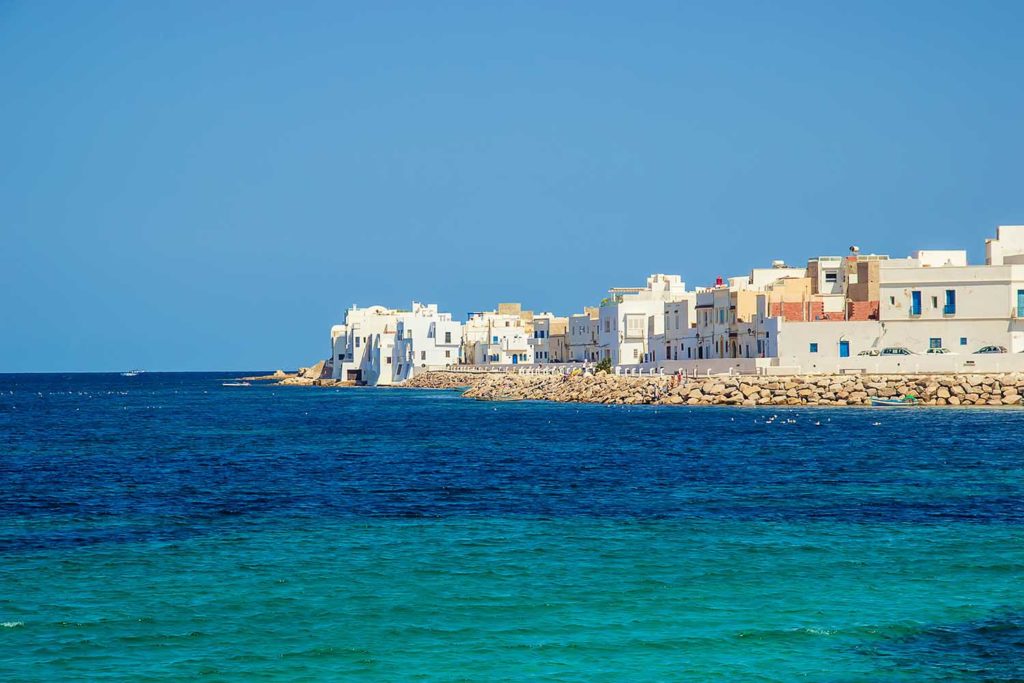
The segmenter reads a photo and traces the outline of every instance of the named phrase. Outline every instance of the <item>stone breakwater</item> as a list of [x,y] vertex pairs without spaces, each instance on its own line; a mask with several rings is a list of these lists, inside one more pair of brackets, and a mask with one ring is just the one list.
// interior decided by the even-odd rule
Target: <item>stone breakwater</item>
[[465,396],[485,400],[539,400],[614,404],[786,406],[817,405],[834,406],[869,405],[872,397],[893,398],[913,395],[926,405],[973,406],[1012,406],[1021,404],[1024,391],[1024,374],[900,375],[752,376],[718,376],[695,378],[618,376],[607,374],[565,376],[449,373],[432,372],[421,375],[406,385],[428,388],[450,388],[471,385]]
[[418,374],[401,384],[402,387],[438,389],[461,389],[474,386],[482,382],[488,375],[483,372],[464,372],[431,371]]

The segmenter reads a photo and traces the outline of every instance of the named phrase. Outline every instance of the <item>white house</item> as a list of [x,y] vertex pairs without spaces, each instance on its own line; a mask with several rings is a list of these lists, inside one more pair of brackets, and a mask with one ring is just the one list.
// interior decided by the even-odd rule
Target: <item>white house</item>
[[[414,302],[409,310],[388,309],[382,306],[363,308],[353,306],[346,314],[345,324],[332,327],[332,378],[370,385],[388,385],[407,379],[418,368],[426,366],[440,367],[457,362],[459,346],[461,342],[461,325],[451,320],[450,314],[439,313],[435,304],[427,305]],[[401,328],[402,338],[397,337]]]
[[[882,346],[904,346],[912,351],[923,353],[930,348],[944,348],[959,354],[971,353],[985,346],[1001,346],[1014,353],[1024,351],[1024,261],[999,239],[989,242],[1001,264],[967,265],[966,252],[918,252],[909,260],[883,264],[880,273],[880,318],[883,328]],[[1024,226],[1014,226],[1017,230],[1002,225],[1000,233],[1024,232]]]
[[383,377],[387,383],[392,376],[390,352],[393,348],[398,311],[377,305],[364,308],[354,306],[346,312],[345,324],[332,327],[332,378],[341,380],[374,385]]
[[653,274],[647,278],[646,287],[630,288],[614,288],[609,291],[609,297],[603,301],[599,311],[598,350],[600,358],[608,358],[613,365],[641,364],[653,357],[652,340],[663,332],[665,302],[693,300],[693,293],[686,291],[685,284],[678,275]]
[[588,307],[581,313],[570,316],[568,320],[567,340],[568,350],[568,360],[576,362],[588,362],[598,360],[598,343],[599,309],[595,307]]
[[465,362],[480,365],[507,365],[530,364],[534,363],[534,347],[529,343],[530,335],[527,322],[521,314],[490,311],[472,314],[465,325],[463,339],[464,350],[463,354]]
[[445,368],[459,363],[462,340],[462,323],[453,320],[450,313],[439,313],[436,305],[426,306],[414,303],[412,312],[399,315],[395,336],[393,371],[394,382],[401,382],[414,376],[417,372]]

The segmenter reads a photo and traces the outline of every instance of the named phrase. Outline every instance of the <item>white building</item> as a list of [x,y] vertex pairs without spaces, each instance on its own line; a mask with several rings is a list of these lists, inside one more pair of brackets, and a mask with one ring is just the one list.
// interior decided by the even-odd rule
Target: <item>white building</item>
[[438,313],[436,305],[425,306],[414,303],[412,313],[399,315],[396,330],[394,352],[394,382],[401,382],[411,378],[418,372],[445,368],[459,363],[462,340],[462,323],[452,320],[451,313]]
[[568,348],[568,360],[576,362],[590,362],[599,360],[598,343],[599,309],[595,307],[584,308],[584,313],[571,315],[568,320],[567,340]]
[[[425,305],[414,302],[409,310],[390,309],[380,306],[361,308],[354,306],[346,313],[345,324],[332,327],[332,378],[374,386],[392,384],[408,378],[418,369],[426,367],[440,368],[458,361],[458,351],[461,340],[461,324],[452,321],[449,313],[439,313],[436,304]],[[401,328],[402,338],[397,338]]]
[[[375,385],[383,375],[388,382],[392,375],[390,351],[393,347],[398,311],[377,305],[364,308],[354,306],[346,312],[345,324],[332,327],[332,378],[340,380]],[[380,352],[383,346],[385,353]]]
[[527,322],[521,314],[490,311],[472,314],[465,325],[463,339],[464,350],[463,354],[465,362],[480,365],[507,365],[530,364],[534,363],[534,347],[529,343],[530,337]]
[[[1014,353],[1024,351],[1024,258],[1016,252],[1011,240],[996,239],[988,243],[1000,264],[968,265],[965,251],[917,252],[911,259],[882,265],[880,272],[880,319],[883,329],[881,344],[885,346],[903,346],[914,352],[924,353],[928,348],[944,348],[959,354],[972,353],[985,346],[1001,346]],[[1024,226],[1001,226],[1000,234],[1015,237],[1024,232]]]
[[646,286],[641,288],[614,288],[609,291],[609,297],[603,301],[599,310],[598,351],[600,358],[609,358],[613,366],[640,364],[653,357],[652,349],[653,339],[663,333],[665,303],[693,299],[693,293],[686,291],[685,284],[678,275],[652,274],[647,280]]

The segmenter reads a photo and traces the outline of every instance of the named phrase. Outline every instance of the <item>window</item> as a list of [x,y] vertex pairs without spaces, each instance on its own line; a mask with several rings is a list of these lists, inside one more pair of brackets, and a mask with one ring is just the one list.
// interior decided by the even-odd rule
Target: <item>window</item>
[[445,333],[445,343],[447,344],[451,343],[451,332],[449,331]]
[[390,357],[386,357],[385,362],[387,364],[391,364],[392,360],[392,358]]
[[818,353],[818,343],[813,342],[809,344],[809,352],[812,353]]
[[945,305],[943,309],[943,315],[952,315],[956,313],[956,294],[955,290],[945,290]]
[[445,356],[446,358],[450,358],[451,356],[451,352],[450,350],[446,350],[445,352]]
[[961,337],[960,340],[960,345],[965,347],[968,343],[968,339],[965,337]]
[[1017,292],[1017,307],[1016,305],[1017,317],[1024,317],[1024,289],[1018,289]]
[[637,348],[636,350],[634,347],[633,354],[634,359],[636,359],[639,357],[639,353]]
[[921,316],[921,291],[915,290],[911,292],[911,309],[910,314],[913,316]]
[[941,338],[929,338],[929,348],[932,349],[942,348],[942,342]]
[[720,324],[724,324],[725,320],[725,309],[720,309],[718,310],[719,316],[719,322]]
[[932,308],[938,308],[938,297],[936,296],[932,296],[931,298],[932,304]]
[[338,360],[344,360],[344,354],[338,354]]
[[498,343],[498,336],[494,335],[496,336],[492,336],[492,343]]
[[895,299],[894,295],[889,297],[890,301],[890,305],[895,305]]
[[421,360],[425,360],[426,358],[426,353],[424,349],[422,352],[421,350]]
[[834,272],[825,272],[825,283],[837,283],[837,277],[838,273],[833,271]]
[[355,337],[355,347],[360,347],[360,337]]

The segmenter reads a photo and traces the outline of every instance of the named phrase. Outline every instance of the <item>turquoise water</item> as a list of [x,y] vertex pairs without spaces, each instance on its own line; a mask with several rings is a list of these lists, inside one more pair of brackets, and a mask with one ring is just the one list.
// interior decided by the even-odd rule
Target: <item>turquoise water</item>
[[138,381],[106,376],[0,376],[0,479],[4,484],[0,579],[0,673],[4,680],[109,679],[311,680],[492,680],[1007,681],[1024,679],[1024,567],[1021,436],[1024,413],[1007,410],[845,410],[677,409],[473,402],[444,391],[222,389],[219,375],[156,375]]

